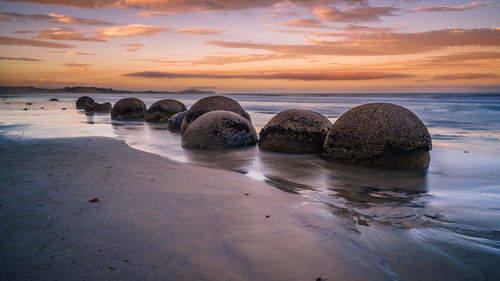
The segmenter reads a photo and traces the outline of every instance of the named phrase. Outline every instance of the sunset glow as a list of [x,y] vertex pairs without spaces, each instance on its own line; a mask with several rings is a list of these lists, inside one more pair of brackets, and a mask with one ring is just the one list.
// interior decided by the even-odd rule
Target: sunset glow
[[500,1],[413,1],[329,0],[248,1],[212,0],[208,1],[88,0],[19,0],[15,1],[0,1],[0,84],[7,86],[31,86],[42,87],[85,86],[111,87],[116,89],[177,90],[192,88],[222,92],[247,92],[286,93],[290,92],[325,93],[358,92],[492,92],[500,89]]

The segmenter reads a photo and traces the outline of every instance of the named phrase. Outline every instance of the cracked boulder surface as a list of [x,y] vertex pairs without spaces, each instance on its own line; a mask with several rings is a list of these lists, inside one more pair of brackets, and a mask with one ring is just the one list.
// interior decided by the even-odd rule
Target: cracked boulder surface
[[326,138],[323,151],[323,158],[329,160],[337,160],[383,167],[398,168],[410,168],[427,167],[431,161],[429,152],[432,148],[432,143],[430,135],[425,125],[414,113],[404,107],[389,103],[370,103],[355,107],[343,114],[333,125]]
[[261,130],[259,134],[259,147],[264,150],[277,152],[290,153],[321,153],[325,139],[332,125],[326,117],[319,113],[307,110],[295,109],[289,109],[281,112],[274,116]]
[[147,108],[144,102],[139,99],[135,98],[124,98],[115,103],[111,111],[111,118],[114,120],[144,120],[145,115]]
[[212,111],[205,114],[196,119],[187,129],[182,137],[181,145],[186,148],[209,149],[219,149],[245,147],[255,145],[258,139],[255,129],[248,120],[232,111]]
[[173,99],[162,99],[152,104],[146,112],[145,121],[150,122],[159,122],[163,119],[167,120],[177,113],[187,110],[186,106],[181,102]]
[[181,126],[181,134],[183,135],[188,127],[193,122],[199,117],[208,112],[220,110],[226,111],[230,111],[238,114],[246,119],[251,123],[251,119],[249,115],[241,106],[238,102],[230,98],[222,96],[209,96],[199,100],[190,107],[185,116],[183,122]]

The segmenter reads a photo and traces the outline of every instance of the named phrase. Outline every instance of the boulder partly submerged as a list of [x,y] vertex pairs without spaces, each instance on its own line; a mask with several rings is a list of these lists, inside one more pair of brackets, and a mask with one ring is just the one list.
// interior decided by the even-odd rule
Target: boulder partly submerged
[[246,119],[251,122],[250,116],[241,106],[238,102],[230,98],[222,96],[210,96],[201,99],[191,106],[187,112],[184,118],[183,122],[181,126],[181,134],[183,134],[191,123],[199,117],[208,112],[220,110],[226,111],[230,111],[238,114]]
[[76,102],[76,108],[79,109],[84,109],[87,102],[95,103],[94,99],[88,96],[83,96],[79,98],[78,98]]
[[[167,129],[173,132],[178,132],[180,131],[183,120],[187,111],[185,111],[177,113],[170,118],[167,123]],[[161,123],[164,121],[160,121]]]
[[297,109],[289,109],[281,112],[274,116],[261,130],[259,134],[259,147],[264,150],[277,152],[290,153],[320,153],[322,152],[325,139],[332,125],[326,117],[319,113],[307,110]]
[[181,145],[186,148],[209,149],[219,149],[245,147],[255,145],[258,139],[255,129],[248,120],[232,111],[212,111],[202,115],[191,123],[182,137]]
[[127,98],[119,100],[112,108],[111,115],[112,120],[144,120],[145,114],[147,109],[145,103],[139,99],[135,98]]
[[84,106],[85,113],[86,112],[109,112],[112,108],[112,107],[111,103],[107,102],[103,103],[97,103],[92,101],[88,101]]
[[187,110],[186,106],[181,102],[173,99],[162,99],[152,104],[146,112],[145,121],[150,122],[159,122],[163,119],[167,120],[177,113]]
[[333,125],[326,138],[323,153],[323,159],[366,164],[374,166],[397,168],[416,168],[429,166],[430,156],[429,152],[432,148],[431,137],[425,125],[416,115],[406,108],[391,103],[370,103],[353,108],[342,115]]

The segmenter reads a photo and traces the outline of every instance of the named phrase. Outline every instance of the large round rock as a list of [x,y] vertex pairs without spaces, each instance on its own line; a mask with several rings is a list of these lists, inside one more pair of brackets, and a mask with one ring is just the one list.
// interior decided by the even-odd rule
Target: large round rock
[[168,120],[175,114],[179,112],[186,111],[187,109],[185,105],[181,102],[173,99],[162,99],[152,104],[147,111],[145,121],[150,122],[158,122],[162,119]]
[[248,120],[233,112],[225,111],[212,111],[201,116],[194,121],[187,129],[182,137],[181,145],[186,148],[213,149],[234,148],[254,145],[257,141],[257,135],[255,129]]
[[416,115],[406,108],[391,103],[370,103],[353,108],[342,115],[333,125],[325,141],[323,157],[328,160],[339,160],[392,168],[415,168],[428,166],[430,159],[429,152],[432,148],[431,137],[426,127]]
[[187,111],[182,111],[184,112],[180,112],[172,116],[168,121],[167,125],[167,129],[173,132],[178,132],[180,131],[183,120]]
[[259,136],[259,147],[264,150],[287,153],[321,153],[326,136],[332,125],[326,117],[319,113],[307,110],[295,109],[290,109],[281,112],[274,116],[261,130]]
[[94,103],[95,103],[94,99],[88,96],[83,96],[79,98],[78,98],[76,102],[76,108],[79,109],[84,109],[85,106],[87,102]]
[[119,100],[112,108],[111,115],[112,120],[143,120],[145,116],[146,110],[146,106],[142,100],[135,98],[127,98]]
[[251,122],[250,116],[241,106],[238,102],[230,98],[222,96],[210,96],[201,99],[191,106],[187,112],[184,118],[183,122],[181,126],[181,134],[184,134],[189,125],[200,116],[208,112],[212,111],[221,110],[234,112],[240,115],[246,119]]

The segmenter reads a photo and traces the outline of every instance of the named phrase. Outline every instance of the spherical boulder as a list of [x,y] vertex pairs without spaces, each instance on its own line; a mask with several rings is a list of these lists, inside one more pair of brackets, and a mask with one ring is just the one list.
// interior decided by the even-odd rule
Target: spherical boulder
[[179,112],[186,111],[187,109],[185,105],[181,102],[173,99],[162,99],[152,104],[147,111],[145,121],[150,122],[159,122],[160,120],[165,118],[167,120],[171,118],[175,114]]
[[107,102],[103,103],[97,103],[92,100],[93,101],[88,101],[84,106],[85,113],[86,112],[108,112],[110,111],[112,107],[111,103]]
[[111,111],[111,118],[114,120],[143,120],[145,116],[146,110],[146,106],[142,100],[135,98],[124,98],[115,103]]
[[210,96],[201,99],[191,106],[187,112],[184,118],[183,122],[181,126],[181,134],[184,134],[189,125],[200,116],[208,112],[212,111],[221,110],[234,112],[240,115],[246,119],[251,122],[250,116],[241,106],[238,102],[230,98],[222,96]]
[[171,117],[168,121],[167,125],[167,129],[173,132],[179,132],[184,118],[187,111],[185,111],[177,113]]
[[94,99],[88,96],[83,96],[79,98],[78,98],[76,102],[76,108],[79,109],[84,109],[86,103],[89,102],[95,102]]
[[328,160],[338,160],[391,168],[415,168],[428,166],[430,161],[429,152],[432,148],[431,137],[425,125],[416,115],[406,108],[391,103],[369,103],[351,109],[342,115],[334,124],[328,134],[324,144],[323,157]]
[[326,117],[319,113],[307,110],[295,109],[289,109],[281,112],[274,116],[261,130],[259,134],[259,147],[264,150],[271,151],[289,153],[321,153],[326,136],[332,125]]
[[209,112],[202,115],[191,123],[182,137],[181,145],[186,148],[211,149],[215,149],[234,148],[255,145],[257,141],[257,135],[255,129],[248,120],[233,112],[227,111],[222,111],[218,110]]

